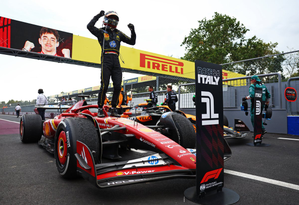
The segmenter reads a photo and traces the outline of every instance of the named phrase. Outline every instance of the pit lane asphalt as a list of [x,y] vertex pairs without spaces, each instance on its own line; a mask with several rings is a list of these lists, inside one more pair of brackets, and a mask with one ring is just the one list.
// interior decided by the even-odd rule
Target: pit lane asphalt
[[[175,179],[138,184],[105,189],[99,189],[83,179],[67,180],[63,179],[57,172],[53,156],[48,153],[36,144],[24,144],[20,141],[18,132],[19,120],[16,116],[0,115],[0,124],[3,125],[9,121],[9,126],[0,126],[0,204],[4,205],[11,204],[110,204],[195,204],[186,199],[184,203],[184,191],[189,188],[195,186],[195,179]],[[294,205],[299,203],[299,140],[299,136],[288,135],[271,134],[267,133],[263,141],[269,147],[254,147],[246,145],[251,142],[251,137],[244,140],[228,140],[232,150],[233,154],[230,160],[225,162],[224,187],[232,190],[239,194],[240,200],[235,204],[271,204]],[[296,139],[292,141],[278,138],[285,138]],[[258,177],[264,177],[261,182]],[[273,180],[277,180],[272,185]]]

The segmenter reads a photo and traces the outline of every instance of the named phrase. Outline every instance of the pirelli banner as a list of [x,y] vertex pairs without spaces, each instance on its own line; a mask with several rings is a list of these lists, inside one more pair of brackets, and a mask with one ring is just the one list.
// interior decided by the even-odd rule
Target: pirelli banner
[[[78,61],[100,64],[101,54],[101,49],[97,39],[87,38],[51,28],[40,26],[18,21],[0,16],[0,47],[19,49],[28,52],[33,52],[41,54],[51,55],[64,58],[69,58]],[[121,46],[120,52],[121,54],[121,58],[120,62],[122,67],[128,72],[136,72],[153,75],[153,76],[160,75],[172,76],[190,79],[195,79],[194,70],[194,62],[187,61],[140,50],[131,47]],[[222,75],[224,79],[240,77],[245,75],[238,74],[228,71],[223,71]],[[88,22],[86,22],[86,25],[81,25],[83,29],[87,29],[86,26]],[[138,38],[137,43],[134,47],[138,47]],[[129,31],[122,31],[128,34]]]

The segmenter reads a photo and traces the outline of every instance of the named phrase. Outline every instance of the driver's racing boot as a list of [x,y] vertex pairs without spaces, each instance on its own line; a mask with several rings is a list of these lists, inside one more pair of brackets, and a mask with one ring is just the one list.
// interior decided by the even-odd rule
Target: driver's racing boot
[[105,117],[104,112],[103,114],[103,110],[104,109],[100,108],[98,109],[98,113],[97,117]]
[[119,113],[118,115],[117,112],[116,108],[112,107],[110,113],[111,113],[110,116],[116,117],[120,117]]

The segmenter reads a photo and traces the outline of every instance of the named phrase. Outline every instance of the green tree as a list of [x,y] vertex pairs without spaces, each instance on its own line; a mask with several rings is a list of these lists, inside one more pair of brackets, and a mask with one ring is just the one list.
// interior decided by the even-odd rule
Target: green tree
[[[215,14],[211,20],[204,19],[199,21],[199,27],[196,29],[192,29],[188,36],[184,40],[180,46],[185,46],[186,52],[182,59],[191,61],[200,60],[217,64],[223,64],[253,58],[280,53],[274,49],[279,44],[275,43],[266,43],[254,36],[246,40],[245,35],[249,30],[235,18],[215,12]],[[270,70],[270,67],[263,67],[264,65],[255,64],[255,61],[250,61],[242,66],[232,64],[228,64],[224,69],[244,74],[249,70],[252,74],[264,73]],[[278,69],[276,72],[281,69],[279,64],[279,67],[271,67],[271,71],[273,68]]]
[[295,77],[299,75],[299,52],[294,52],[296,53],[292,53],[285,55],[284,67],[286,72],[286,75],[291,77]]

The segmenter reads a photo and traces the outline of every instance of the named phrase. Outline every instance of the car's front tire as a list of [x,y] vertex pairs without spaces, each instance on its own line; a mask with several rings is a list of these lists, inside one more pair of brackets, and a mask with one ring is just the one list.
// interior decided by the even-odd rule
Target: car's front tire
[[65,178],[75,178],[77,175],[77,160],[75,156],[77,149],[76,142],[78,140],[87,145],[92,152],[96,164],[99,160],[100,152],[99,144],[99,140],[96,129],[91,121],[85,118],[67,118],[59,124],[55,137],[54,144],[54,156],[56,160],[56,165],[59,173]]

